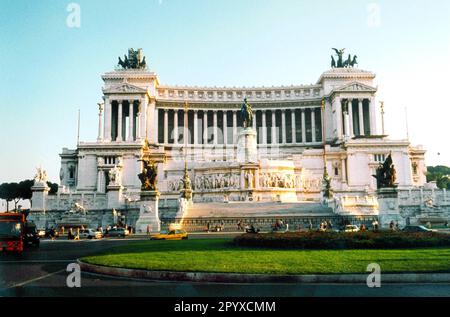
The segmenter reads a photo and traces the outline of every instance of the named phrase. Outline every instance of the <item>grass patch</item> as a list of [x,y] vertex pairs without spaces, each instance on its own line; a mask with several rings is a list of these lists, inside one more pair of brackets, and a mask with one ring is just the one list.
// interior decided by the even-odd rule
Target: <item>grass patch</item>
[[108,266],[140,269],[169,271],[230,273],[283,274],[331,274],[354,273],[366,273],[367,265],[375,262],[381,265],[382,272],[386,273],[407,272],[450,272],[450,248],[446,247],[437,248],[384,250],[294,250],[262,248],[257,249],[235,246],[232,239],[207,239],[205,240],[168,241],[148,241],[138,242],[108,250],[108,253],[83,258],[83,261],[93,264]]

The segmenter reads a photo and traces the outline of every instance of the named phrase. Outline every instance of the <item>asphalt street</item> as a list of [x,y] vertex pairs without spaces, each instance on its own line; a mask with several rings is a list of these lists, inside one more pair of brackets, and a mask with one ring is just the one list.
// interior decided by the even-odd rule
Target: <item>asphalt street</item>
[[[99,240],[69,241],[65,240],[49,241],[42,241],[39,249],[29,249],[21,255],[7,254],[0,254],[0,296],[13,297],[29,296],[88,297],[105,296],[120,297],[124,296],[139,297],[337,297],[345,297],[349,296],[368,297],[404,296],[408,297],[433,296],[450,296],[450,284],[382,284],[380,288],[370,288],[363,284],[233,284],[145,281],[125,279],[82,273],[81,288],[67,288],[66,280],[69,273],[66,270],[68,264],[76,262],[77,258],[98,253],[109,248],[129,243],[136,239],[106,239]],[[190,236],[195,239],[222,237],[223,235],[205,235]]]

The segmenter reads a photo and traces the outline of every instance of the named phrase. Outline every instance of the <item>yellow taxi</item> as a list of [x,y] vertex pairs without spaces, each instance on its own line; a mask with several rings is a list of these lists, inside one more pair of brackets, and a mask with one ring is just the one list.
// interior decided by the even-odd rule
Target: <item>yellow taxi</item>
[[179,229],[174,229],[176,230],[163,231],[158,234],[151,236],[151,240],[184,240],[188,239],[188,234],[185,230]]

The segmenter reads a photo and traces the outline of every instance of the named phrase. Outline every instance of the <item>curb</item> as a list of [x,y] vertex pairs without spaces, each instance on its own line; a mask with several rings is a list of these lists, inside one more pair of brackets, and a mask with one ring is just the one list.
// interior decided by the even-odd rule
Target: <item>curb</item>
[[[96,265],[85,263],[78,259],[77,261],[82,271],[92,273],[110,276],[134,279],[191,282],[228,283],[301,283],[310,284],[321,283],[366,284],[369,272],[367,274],[346,274],[324,275],[275,275],[253,274],[225,273],[182,272],[160,271],[153,271],[138,269],[129,269]],[[404,274],[381,274],[381,283],[450,283],[450,273],[408,273]]]

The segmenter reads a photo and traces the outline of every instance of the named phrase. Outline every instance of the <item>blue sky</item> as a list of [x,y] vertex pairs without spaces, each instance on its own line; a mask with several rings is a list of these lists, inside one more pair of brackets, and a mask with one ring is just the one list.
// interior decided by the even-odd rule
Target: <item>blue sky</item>
[[[20,180],[34,176],[36,166],[41,165],[48,170],[51,180],[58,181],[59,157],[62,147],[75,147],[77,111],[81,109],[81,140],[94,141],[97,133],[97,102],[101,100],[101,74],[114,68],[118,56],[124,54],[129,47],[143,48],[151,70],[157,72],[162,83],[183,85],[234,86],[285,85],[314,83],[330,65],[331,47],[347,48],[348,52],[359,56],[360,67],[378,74],[379,100],[385,100],[387,130],[393,138],[406,138],[404,108],[408,108],[410,139],[415,144],[423,144],[427,151],[428,164],[450,164],[447,132],[450,101],[446,95],[450,81],[447,76],[450,69],[450,2],[445,0],[421,1],[363,1],[237,0],[155,0],[132,1],[82,0],[75,1],[53,0],[0,0],[0,154],[0,182]],[[68,6],[72,1],[81,7],[81,28],[67,27]]]

